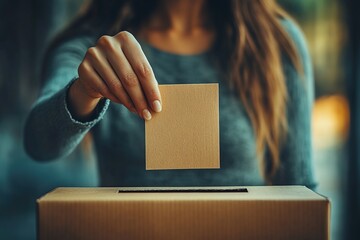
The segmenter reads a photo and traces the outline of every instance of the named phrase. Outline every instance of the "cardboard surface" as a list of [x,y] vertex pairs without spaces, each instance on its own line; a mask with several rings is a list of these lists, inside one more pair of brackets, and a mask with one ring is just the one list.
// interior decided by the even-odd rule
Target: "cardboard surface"
[[159,86],[162,97],[163,108],[161,113],[153,113],[153,118],[145,123],[146,167],[147,170],[166,169],[220,168],[219,135],[219,107],[218,84],[178,84],[174,85],[161,85]]
[[[130,190],[141,190],[142,192],[119,192],[119,190],[129,190],[129,188],[59,188],[38,199],[38,236],[39,240],[50,239],[172,239],[295,239],[329,239],[329,227],[330,205],[327,199],[302,186],[246,187],[242,186],[236,188],[247,188],[248,192],[143,192],[145,188]],[[218,187],[220,191],[227,187]]]

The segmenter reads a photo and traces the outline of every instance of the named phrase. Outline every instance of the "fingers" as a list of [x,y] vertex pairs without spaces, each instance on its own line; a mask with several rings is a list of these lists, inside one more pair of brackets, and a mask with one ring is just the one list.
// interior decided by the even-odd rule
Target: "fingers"
[[106,85],[111,94],[118,100],[114,102],[123,104],[126,107],[131,111],[134,112],[136,111],[134,106],[131,100],[114,71],[106,58],[103,53],[95,48],[90,48],[86,54],[93,55],[89,58],[95,70],[101,78]]
[[162,110],[160,91],[152,69],[139,44],[132,34],[125,32],[121,32],[114,37],[104,36],[99,39],[95,47],[89,48],[82,63],[79,65],[79,76],[82,75],[82,79],[86,79],[83,84],[86,85],[86,91],[97,97],[100,95],[118,103],[121,103],[131,111],[136,112],[142,117],[147,120],[151,119],[151,111],[158,112]]
[[80,64],[79,69],[79,75],[81,75],[81,79],[86,79],[86,81],[80,81],[81,84],[86,91],[86,92],[90,97],[94,98],[98,98],[105,97],[115,102],[119,101],[109,90],[105,83],[103,82],[101,78],[89,62],[90,61],[84,61]]
[[109,61],[121,82],[122,85],[131,99],[139,115],[145,119],[149,120],[151,119],[151,115],[149,111],[148,106],[141,87],[140,83],[137,78],[137,77],[122,51],[117,51],[116,53],[110,54],[108,56]]
[[122,50],[127,60],[131,66],[135,74],[145,96],[148,106],[150,106],[153,111],[157,112],[161,112],[161,97],[157,81],[156,80],[152,69],[145,55],[142,50],[140,44],[136,40],[133,35],[127,32],[122,32],[115,36],[119,41]]

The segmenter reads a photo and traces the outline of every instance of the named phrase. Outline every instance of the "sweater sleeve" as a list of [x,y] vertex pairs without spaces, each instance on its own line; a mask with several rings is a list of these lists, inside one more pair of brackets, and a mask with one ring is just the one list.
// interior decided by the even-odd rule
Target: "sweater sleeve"
[[68,109],[66,100],[67,96],[68,88],[77,77],[77,69],[82,60],[87,49],[91,44],[91,39],[83,37],[70,40],[61,44],[50,53],[48,60],[45,65],[44,74],[44,85],[38,99],[33,106],[26,121],[24,133],[24,142],[27,153],[34,159],[43,161],[55,159],[66,156],[71,153],[90,129],[103,118],[109,104],[109,100],[101,100],[96,108],[92,118],[86,122],[82,122],[75,119],[71,114]]
[[293,40],[302,64],[303,69],[303,73],[299,73],[289,61],[285,61],[284,70],[288,92],[287,114],[288,126],[288,132],[280,153],[281,164],[275,177],[273,183],[279,185],[291,184],[294,185],[304,185],[315,190],[316,184],[314,179],[313,164],[312,139],[311,122],[312,111],[314,96],[314,82],[312,68],[312,64],[305,39],[301,31],[294,23],[289,20],[283,20],[282,22],[285,29]]

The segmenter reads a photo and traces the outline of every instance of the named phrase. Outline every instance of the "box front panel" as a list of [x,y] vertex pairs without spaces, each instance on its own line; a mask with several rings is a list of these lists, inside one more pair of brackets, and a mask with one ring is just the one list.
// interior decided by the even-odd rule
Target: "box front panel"
[[89,201],[75,202],[44,202],[39,205],[39,236],[40,240],[49,239],[174,239],[314,239],[328,239],[328,203],[323,201],[186,201],[152,201],[103,201],[93,202]]

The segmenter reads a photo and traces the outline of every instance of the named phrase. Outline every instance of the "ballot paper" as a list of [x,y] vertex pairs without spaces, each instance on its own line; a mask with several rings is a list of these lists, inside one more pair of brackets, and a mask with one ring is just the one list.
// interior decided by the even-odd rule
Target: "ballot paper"
[[220,168],[219,137],[219,105],[218,84],[175,84],[171,85],[159,85],[162,98],[162,112],[158,113],[152,113],[153,116],[151,120],[145,122],[146,167],[147,170],[171,169],[207,169]]

